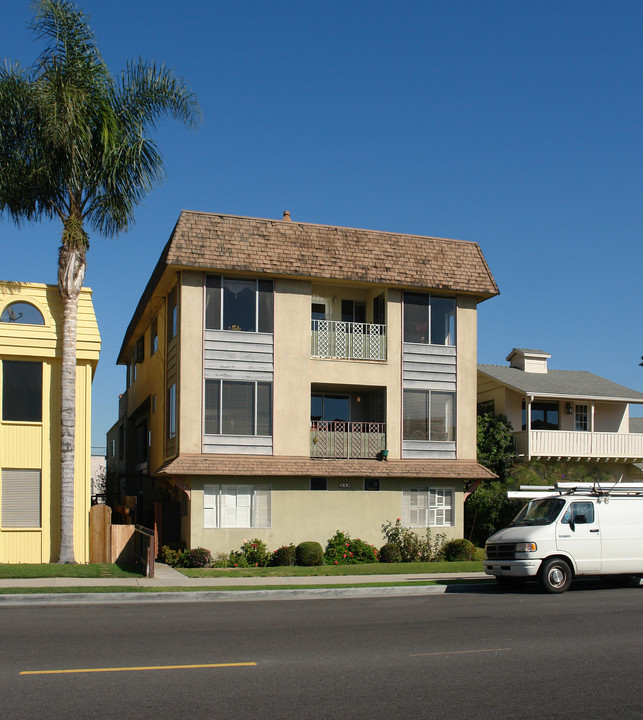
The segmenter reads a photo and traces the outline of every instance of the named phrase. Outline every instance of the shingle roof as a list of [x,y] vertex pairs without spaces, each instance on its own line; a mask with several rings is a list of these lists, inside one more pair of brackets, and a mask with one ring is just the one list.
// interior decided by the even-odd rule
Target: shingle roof
[[261,273],[273,276],[328,279],[375,283],[406,288],[419,288],[471,294],[483,299],[497,295],[499,291],[478,244],[473,242],[369,230],[198,212],[183,210],[146,288],[126,333],[122,351],[156,285],[168,266],[191,267],[239,273]]
[[479,364],[478,370],[502,384],[523,392],[538,395],[546,395],[562,397],[618,399],[629,402],[643,402],[643,393],[631,389],[586,371],[549,370],[545,373],[526,372],[520,369],[502,366]]
[[205,454],[184,454],[165,464],[157,471],[157,475],[191,476],[198,475],[231,476],[248,476],[357,477],[422,478],[465,479],[492,479],[496,477],[490,470],[473,461],[414,460],[392,460],[377,462],[370,460],[322,460],[293,457]]
[[183,211],[172,234],[167,263],[234,271],[247,271],[299,277],[326,278],[404,286],[452,290],[488,296],[497,295],[498,289],[478,245],[470,242],[314,224]]

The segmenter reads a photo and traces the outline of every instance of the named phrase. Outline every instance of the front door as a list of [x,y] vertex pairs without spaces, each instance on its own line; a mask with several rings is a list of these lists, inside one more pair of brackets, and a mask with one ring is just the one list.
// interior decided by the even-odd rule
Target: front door
[[601,543],[599,523],[595,513],[594,503],[590,501],[573,501],[567,507],[557,524],[556,530],[557,546],[560,551],[564,551],[574,558],[579,573],[601,573]]

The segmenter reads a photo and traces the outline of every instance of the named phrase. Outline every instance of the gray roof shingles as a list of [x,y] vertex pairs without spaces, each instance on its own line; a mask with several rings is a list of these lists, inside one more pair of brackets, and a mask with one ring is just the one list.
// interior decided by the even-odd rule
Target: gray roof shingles
[[501,383],[526,393],[549,395],[563,397],[589,397],[618,399],[629,402],[643,402],[643,393],[628,388],[587,371],[550,370],[546,373],[526,372],[520,369],[502,366],[479,364],[477,370]]

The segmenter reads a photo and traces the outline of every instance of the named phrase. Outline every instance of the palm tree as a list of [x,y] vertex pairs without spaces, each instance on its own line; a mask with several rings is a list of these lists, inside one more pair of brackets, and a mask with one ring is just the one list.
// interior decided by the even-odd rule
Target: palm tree
[[170,69],[140,60],[129,64],[118,80],[114,80],[100,55],[86,16],[70,0],[39,0],[31,28],[46,46],[34,66],[26,70],[8,60],[0,70],[0,213],[6,213],[15,223],[59,217],[63,227],[58,266],[58,284],[63,304],[63,335],[61,429],[61,531],[59,563],[74,563],[73,533],[76,331],[78,297],[84,280],[90,229],[106,237],[125,231],[133,223],[135,207],[164,175],[162,158],[155,144],[146,135],[162,117],[170,116],[194,127],[201,115],[195,95]]

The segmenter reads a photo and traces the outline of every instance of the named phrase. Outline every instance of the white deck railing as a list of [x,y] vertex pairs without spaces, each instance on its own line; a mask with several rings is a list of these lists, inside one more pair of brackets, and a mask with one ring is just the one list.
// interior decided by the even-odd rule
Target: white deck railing
[[351,359],[386,360],[386,325],[323,320],[312,320],[311,347],[311,353],[313,357],[328,358]]
[[634,459],[643,458],[643,434],[625,433],[591,432],[545,430],[535,430],[530,432],[529,447],[527,447],[527,431],[514,433],[516,451],[518,455],[524,455],[543,457],[617,458],[623,458]]
[[332,458],[375,459],[381,451],[386,449],[385,423],[368,422],[321,421],[311,421],[311,458]]

